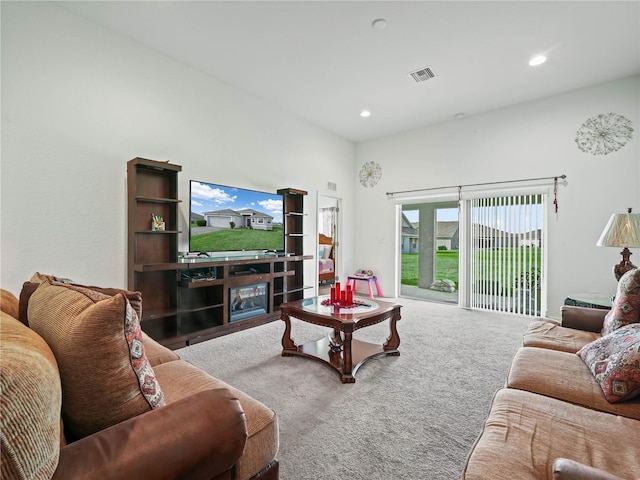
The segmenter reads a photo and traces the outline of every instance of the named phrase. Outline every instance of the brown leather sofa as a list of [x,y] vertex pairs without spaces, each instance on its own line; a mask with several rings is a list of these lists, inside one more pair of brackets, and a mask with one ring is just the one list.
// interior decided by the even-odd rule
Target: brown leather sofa
[[523,345],[514,358],[505,387],[496,393],[485,425],[468,458],[463,476],[465,480],[488,479],[510,479],[633,480],[640,479],[640,397],[618,403],[608,403],[599,384],[576,352],[600,337],[606,310],[564,306],[562,310],[562,322],[549,319],[533,319],[524,337]]
[[[253,398],[184,361],[143,333],[134,320],[141,300],[136,292],[54,284],[55,277],[37,275],[23,287],[19,301],[12,293],[2,290],[0,321],[1,354],[2,426],[1,478],[6,479],[193,479],[278,479],[278,423],[273,411]],[[62,317],[79,319],[48,328]],[[116,324],[115,333],[108,331]]]

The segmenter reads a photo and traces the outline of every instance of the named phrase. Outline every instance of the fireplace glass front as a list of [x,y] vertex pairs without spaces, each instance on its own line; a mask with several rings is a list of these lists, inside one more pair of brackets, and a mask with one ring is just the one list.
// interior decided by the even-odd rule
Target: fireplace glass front
[[229,321],[234,322],[243,320],[267,313],[267,295],[268,283],[260,283],[251,285],[229,288]]

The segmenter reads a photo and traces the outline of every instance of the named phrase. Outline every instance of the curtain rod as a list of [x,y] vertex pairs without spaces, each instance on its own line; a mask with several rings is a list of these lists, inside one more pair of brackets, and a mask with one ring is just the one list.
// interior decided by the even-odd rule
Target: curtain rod
[[562,175],[553,177],[543,177],[526,179],[516,180],[489,182],[470,184],[428,188],[409,190],[400,191],[392,192],[387,192],[386,195],[391,196],[398,194],[421,192],[444,189],[458,188],[490,185],[503,184],[523,182],[532,181],[545,180],[549,180],[566,179],[566,175]]

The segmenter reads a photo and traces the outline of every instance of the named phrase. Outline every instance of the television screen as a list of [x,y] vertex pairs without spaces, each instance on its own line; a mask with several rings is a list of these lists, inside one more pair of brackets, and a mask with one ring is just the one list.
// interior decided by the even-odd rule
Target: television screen
[[283,211],[283,196],[276,194],[191,180],[190,185],[190,223],[189,248],[191,252],[203,252],[284,250]]

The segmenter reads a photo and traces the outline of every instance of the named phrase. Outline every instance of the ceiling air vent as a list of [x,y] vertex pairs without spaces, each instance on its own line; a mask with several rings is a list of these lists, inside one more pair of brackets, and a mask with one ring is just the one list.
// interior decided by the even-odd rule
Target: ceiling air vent
[[427,67],[420,69],[408,74],[418,83],[423,82],[435,77],[436,76],[434,72],[431,67]]

